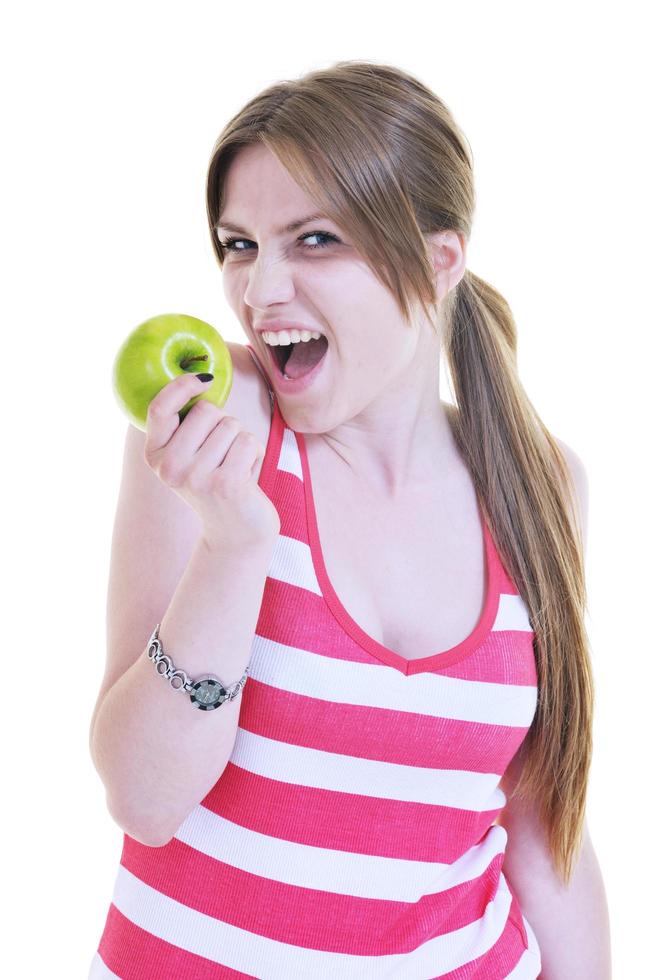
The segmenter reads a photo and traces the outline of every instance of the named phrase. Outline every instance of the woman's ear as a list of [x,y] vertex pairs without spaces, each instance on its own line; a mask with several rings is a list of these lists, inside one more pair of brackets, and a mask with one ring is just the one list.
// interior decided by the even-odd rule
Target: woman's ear
[[431,256],[435,274],[437,298],[440,303],[450,290],[456,286],[465,273],[467,242],[463,234],[452,230],[445,230],[426,236]]

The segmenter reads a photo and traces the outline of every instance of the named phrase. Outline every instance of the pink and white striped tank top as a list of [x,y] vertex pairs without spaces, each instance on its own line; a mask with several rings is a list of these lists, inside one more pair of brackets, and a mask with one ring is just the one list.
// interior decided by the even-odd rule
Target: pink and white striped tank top
[[526,606],[504,568],[484,522],[487,591],[480,620],[469,637],[448,651],[409,661],[368,636],[347,613],[330,583],[322,555],[303,435],[287,427],[272,392],[273,420],[259,483],[277,507],[282,525],[267,575],[233,751],[223,774],[165,847],[147,847],[125,834],[113,895],[89,979],[204,980],[247,978],[314,980],[470,980],[531,980],[541,973],[539,945],[502,870],[508,832],[495,820],[507,801],[498,784],[529,729],[537,706],[537,679],[532,630]]

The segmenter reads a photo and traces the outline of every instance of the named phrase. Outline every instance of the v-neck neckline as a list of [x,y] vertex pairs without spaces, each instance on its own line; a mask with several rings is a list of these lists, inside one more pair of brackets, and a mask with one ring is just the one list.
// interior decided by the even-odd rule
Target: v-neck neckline
[[408,675],[440,669],[461,661],[481,645],[487,637],[496,619],[499,603],[500,560],[478,499],[477,501],[483,531],[485,567],[485,595],[479,619],[471,633],[459,643],[446,650],[415,659],[406,658],[376,640],[363,630],[348,612],[340,600],[331,582],[325,564],[318,526],[307,448],[303,433],[295,432],[301,460],[306,502],[307,521],[311,554],[321,592],[331,612],[342,627],[357,644],[378,660]]

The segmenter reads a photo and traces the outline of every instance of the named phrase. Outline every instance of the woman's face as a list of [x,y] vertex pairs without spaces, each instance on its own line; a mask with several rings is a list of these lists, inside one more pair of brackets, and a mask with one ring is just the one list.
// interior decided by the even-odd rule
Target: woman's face
[[[321,216],[288,233],[284,226],[318,211],[314,201],[305,194],[266,146],[248,146],[240,151],[231,164],[226,179],[223,211],[218,224],[218,236],[221,243],[234,239],[223,266],[224,293],[267,372],[288,426],[302,432],[327,432],[360,415],[381,399],[380,408],[386,398],[389,413],[407,386],[414,386],[429,378],[431,400],[436,395],[438,372],[438,344],[430,326],[409,327],[391,293],[378,279],[349,240],[346,229]],[[295,320],[325,335],[329,344],[321,366],[308,386],[301,389],[281,391],[272,348],[267,346],[259,332],[268,320]]]

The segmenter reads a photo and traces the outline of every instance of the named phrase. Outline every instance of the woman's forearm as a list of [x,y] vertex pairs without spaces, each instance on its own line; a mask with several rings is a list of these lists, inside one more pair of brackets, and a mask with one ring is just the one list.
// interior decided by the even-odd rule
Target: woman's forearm
[[[145,651],[107,692],[98,710],[91,737],[92,760],[105,786],[109,811],[125,832],[149,846],[163,845],[170,839],[192,808],[204,797],[222,773],[232,751],[238,723],[242,693],[211,712],[193,708],[186,693],[173,690],[167,680],[158,675]],[[274,542],[236,553],[217,554],[200,538],[161,622],[159,636],[165,652],[192,680],[205,673],[216,674],[226,687],[238,682],[248,664]]]

